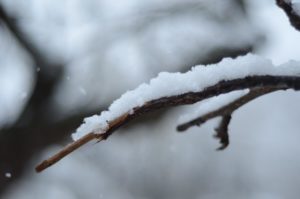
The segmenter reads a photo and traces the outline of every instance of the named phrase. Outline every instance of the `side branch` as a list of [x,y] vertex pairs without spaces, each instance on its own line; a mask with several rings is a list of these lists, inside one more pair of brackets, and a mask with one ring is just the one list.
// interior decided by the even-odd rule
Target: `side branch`
[[184,131],[193,126],[199,126],[203,124],[209,120],[220,116],[230,115],[236,110],[247,103],[263,95],[280,89],[281,88],[271,87],[267,87],[265,88],[261,88],[253,89],[247,94],[222,107],[218,109],[201,116],[190,121],[177,126],[177,130],[180,131]]
[[300,76],[271,76],[267,75],[265,76],[250,76],[243,78],[234,79],[232,80],[222,81],[201,91],[197,92],[188,92],[183,94],[172,96],[164,97],[147,102],[143,105],[139,107],[135,107],[132,114],[126,113],[115,119],[109,122],[108,128],[102,132],[92,132],[78,140],[67,146],[55,155],[44,161],[36,167],[36,171],[40,172],[52,165],[76,149],[83,145],[87,142],[94,139],[99,139],[99,141],[105,139],[111,135],[117,129],[133,119],[142,115],[148,112],[151,112],[159,109],[164,108],[188,104],[192,104],[199,101],[215,96],[237,90],[246,89],[263,88],[272,87],[278,90],[284,90],[289,89],[300,90]]
[[218,117],[222,117],[219,126],[215,129],[216,133],[215,137],[220,140],[221,145],[218,149],[218,150],[222,150],[226,148],[229,144],[229,142],[228,127],[232,117],[233,112],[249,102],[263,95],[282,89],[283,88],[277,87],[264,87],[262,88],[256,88],[252,89],[249,93],[220,108],[216,110],[210,112],[196,118],[190,121],[177,126],[177,130],[180,131],[184,131],[193,126],[199,126],[203,124],[209,120]]

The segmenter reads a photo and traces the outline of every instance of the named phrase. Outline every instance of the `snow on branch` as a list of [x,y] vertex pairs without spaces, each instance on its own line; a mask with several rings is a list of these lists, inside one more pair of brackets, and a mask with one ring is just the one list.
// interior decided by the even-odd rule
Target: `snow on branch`
[[276,0],[278,6],[282,8],[285,12],[289,18],[290,22],[296,29],[300,31],[300,3],[298,2],[294,2],[294,0]]
[[220,63],[206,66],[195,66],[189,72],[183,73],[161,73],[148,84],[143,84],[134,90],[124,93],[118,100],[114,101],[107,111],[103,111],[100,115],[96,115],[84,119],[84,123],[80,126],[72,136],[74,141],[52,157],[44,161],[36,167],[36,171],[40,172],[58,161],[84,144],[92,140],[103,140],[110,136],[114,131],[126,123],[137,117],[149,112],[164,108],[188,104],[192,104],[205,99],[238,90],[248,89],[252,90],[248,94],[222,108],[206,118],[209,119],[213,116],[222,116],[223,118],[217,132],[216,136],[220,138],[224,148],[228,143],[228,138],[227,131],[232,112],[241,106],[257,97],[272,91],[289,89],[300,90],[300,62],[292,61],[279,66],[275,66],[268,60],[248,53],[248,55],[234,59],[229,58],[223,59]]

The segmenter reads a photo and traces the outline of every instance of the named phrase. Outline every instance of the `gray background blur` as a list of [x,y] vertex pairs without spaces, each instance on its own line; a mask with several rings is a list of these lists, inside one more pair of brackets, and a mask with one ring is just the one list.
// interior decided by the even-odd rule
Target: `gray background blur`
[[[276,65],[292,59],[300,59],[300,33],[290,26],[287,17],[275,4],[274,0],[170,0],[166,1],[152,0],[25,0],[0,0],[0,198],[9,199],[58,198],[70,199],[81,198],[173,198],[264,198],[299,198],[300,177],[299,134],[300,94],[290,91],[278,92],[253,101],[234,114],[230,129],[231,145],[224,151],[216,153],[217,141],[211,138],[216,121],[212,121],[200,128],[193,128],[184,134],[177,134],[175,130],[177,118],[188,110],[184,107],[160,111],[146,116],[121,129],[106,141],[98,144],[89,144],[61,161],[41,174],[34,173],[34,165],[71,141],[70,135],[86,116],[100,112],[124,92],[154,77],[161,71],[188,71],[193,65],[215,63],[228,56],[234,57],[252,52],[271,59]],[[194,104],[187,109],[193,109]]]

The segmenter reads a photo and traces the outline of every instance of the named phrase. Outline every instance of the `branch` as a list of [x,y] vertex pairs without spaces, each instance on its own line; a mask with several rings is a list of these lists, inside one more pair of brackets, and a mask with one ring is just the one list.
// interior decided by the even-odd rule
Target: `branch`
[[230,92],[235,90],[260,88],[273,87],[281,90],[292,89],[296,90],[300,90],[300,77],[296,76],[246,76],[248,77],[230,80],[226,81],[222,81],[199,92],[189,92],[179,95],[164,97],[147,102],[143,105],[139,107],[135,107],[133,110],[133,113],[126,113],[115,119],[109,122],[109,124],[107,128],[101,132],[92,132],[67,146],[55,155],[46,160],[41,163],[36,167],[36,171],[40,172],[57,162],[64,157],[87,142],[95,139],[99,139],[99,141],[107,139],[114,131],[125,124],[133,119],[138,117],[148,112],[151,112],[163,108],[172,107],[187,104],[191,104],[211,97]]
[[67,155],[81,146],[94,139],[98,139],[100,141],[104,138],[100,135],[102,134],[89,133],[81,138],[81,139],[68,145],[62,150],[50,158],[44,161],[36,167],[36,171],[41,171],[45,168],[49,167],[54,164],[62,158],[60,157],[63,157]]
[[300,17],[297,13],[293,8],[292,3],[291,1],[281,0],[276,0],[277,5],[282,8],[287,15],[292,26],[296,29],[300,31]]
[[222,119],[220,123],[218,128],[215,129],[216,133],[215,137],[219,139],[220,139],[220,143],[223,144],[217,149],[220,150],[224,149],[229,145],[228,130],[228,126],[230,122],[232,113],[249,102],[263,95],[282,89],[284,89],[284,87],[264,87],[260,88],[256,88],[252,89],[249,93],[220,108],[218,109],[205,114],[190,121],[177,126],[177,130],[180,131],[184,131],[193,126],[200,126],[209,120],[218,117],[222,117]]

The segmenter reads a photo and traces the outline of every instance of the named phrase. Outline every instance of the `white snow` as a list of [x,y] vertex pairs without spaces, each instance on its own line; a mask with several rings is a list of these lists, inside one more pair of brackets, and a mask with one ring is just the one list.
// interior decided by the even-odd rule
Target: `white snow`
[[6,174],[5,172],[5,177],[7,178],[11,178],[12,177],[11,173],[7,172]]
[[155,78],[151,80],[149,84],[142,84],[136,89],[126,92],[118,99],[113,102],[107,111],[103,111],[100,115],[96,115],[84,119],[84,123],[80,126],[72,136],[73,140],[77,140],[88,133],[92,132],[102,134],[108,126],[108,122],[126,113],[131,112],[133,108],[142,106],[145,102],[163,97],[177,95],[189,92],[198,92],[209,86],[211,86],[222,80],[228,80],[256,75],[300,75],[300,62],[292,61],[275,67],[270,60],[251,54],[248,55],[234,59],[230,58],[225,58],[219,63],[206,66],[201,65],[193,67],[191,70],[185,73],[172,73],[162,72]]

